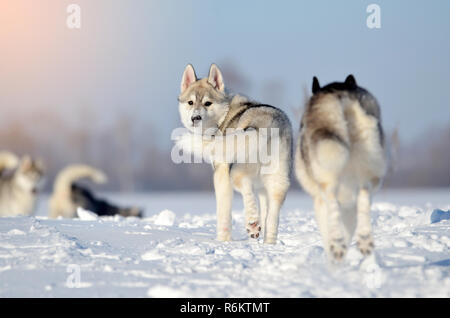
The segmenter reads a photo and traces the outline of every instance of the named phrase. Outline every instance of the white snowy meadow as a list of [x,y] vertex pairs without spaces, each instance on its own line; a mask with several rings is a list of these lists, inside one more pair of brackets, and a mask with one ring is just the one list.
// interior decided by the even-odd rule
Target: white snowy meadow
[[387,190],[376,195],[372,208],[372,216],[376,248],[375,255],[364,260],[353,244],[344,262],[336,267],[327,263],[314,217],[311,200],[308,196],[295,192],[289,193],[281,214],[278,245],[264,245],[261,240],[248,240],[244,227],[242,206],[235,205],[233,216],[233,241],[225,243],[215,241],[215,202],[213,193],[169,193],[130,195],[106,195],[109,199],[121,203],[137,203],[146,208],[145,219],[113,217],[98,218],[85,211],[80,211],[80,219],[51,220],[46,217],[47,205],[46,199],[41,200],[37,217],[0,218],[0,297],[450,297],[450,221],[444,217],[430,221],[434,209],[450,210],[450,189],[438,190]]

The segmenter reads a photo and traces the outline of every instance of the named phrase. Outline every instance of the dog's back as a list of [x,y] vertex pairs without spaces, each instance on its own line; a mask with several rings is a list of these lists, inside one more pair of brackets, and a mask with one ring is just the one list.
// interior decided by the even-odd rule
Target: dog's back
[[321,88],[316,86],[313,90],[313,94],[307,106],[301,124],[300,136],[297,147],[296,164],[296,174],[307,192],[314,196],[320,191],[320,187],[338,182],[347,183],[352,186],[363,186],[370,182],[374,188],[379,185],[386,168],[384,144],[384,136],[381,124],[380,109],[376,100],[368,91],[356,85],[354,78],[350,75],[344,83],[333,83]]

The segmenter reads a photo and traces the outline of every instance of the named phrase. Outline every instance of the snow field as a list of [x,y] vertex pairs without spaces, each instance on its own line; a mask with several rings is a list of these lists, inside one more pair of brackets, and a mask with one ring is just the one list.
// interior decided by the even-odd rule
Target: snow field
[[[264,245],[261,240],[249,240],[246,235],[242,208],[238,206],[233,213],[233,241],[224,243],[215,240],[214,198],[212,193],[180,195],[143,196],[139,199],[148,208],[145,219],[114,217],[95,218],[86,211],[80,211],[80,219],[49,220],[41,213],[36,217],[0,218],[0,297],[450,297],[450,220],[444,219],[431,225],[430,216],[435,208],[450,210],[450,204],[431,204],[426,202],[427,192],[408,200],[411,193],[389,193],[381,195],[382,201],[376,200],[372,207],[372,216],[376,248],[374,256],[363,259],[353,243],[343,264],[331,266],[326,259],[309,198],[301,194],[291,193],[281,215],[278,245]],[[449,190],[436,195],[435,202],[450,202]],[[175,203],[179,197],[188,202]]]

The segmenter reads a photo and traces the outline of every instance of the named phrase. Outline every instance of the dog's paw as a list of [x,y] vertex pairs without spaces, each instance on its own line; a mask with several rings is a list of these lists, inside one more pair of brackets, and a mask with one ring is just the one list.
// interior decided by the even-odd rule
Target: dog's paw
[[260,235],[261,230],[261,226],[259,222],[257,221],[251,221],[247,223],[246,228],[247,232],[251,238],[257,239]]
[[331,239],[329,244],[329,248],[330,254],[333,258],[333,259],[337,261],[341,261],[344,257],[346,253],[347,249],[347,247],[345,243],[343,238],[337,238],[335,239]]
[[374,247],[374,243],[372,235],[369,233],[370,234],[362,235],[357,235],[357,246],[361,253],[365,256],[366,256],[370,255],[373,251]]

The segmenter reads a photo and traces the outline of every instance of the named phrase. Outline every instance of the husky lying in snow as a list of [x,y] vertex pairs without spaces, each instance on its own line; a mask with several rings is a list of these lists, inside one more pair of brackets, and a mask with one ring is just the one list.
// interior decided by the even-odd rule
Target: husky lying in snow
[[72,218],[76,216],[78,206],[95,213],[100,216],[108,216],[117,215],[142,217],[142,211],[138,208],[134,207],[124,208],[113,205],[104,200],[96,198],[88,189],[75,183],[75,181],[84,178],[88,178],[97,183],[105,183],[107,179],[104,173],[87,165],[70,165],[60,172],[55,181],[54,186],[53,193],[50,199],[50,217],[55,218],[60,216],[66,218]]
[[[224,156],[212,151],[209,158],[214,168],[214,184],[217,207],[217,239],[224,241],[231,241],[231,208],[233,188],[240,192],[243,197],[247,232],[251,238],[258,238],[262,230],[264,234],[264,243],[276,244],[278,231],[279,213],[290,184],[289,178],[292,159],[292,131],[290,121],[283,111],[275,107],[250,101],[246,98],[238,95],[234,96],[226,93],[222,73],[214,63],[210,68],[208,78],[197,79],[194,69],[191,64],[185,68],[181,83],[181,93],[179,97],[179,109],[182,123],[191,133],[187,134],[187,138],[179,138],[178,147],[199,157],[203,157],[205,148],[215,143],[214,150],[223,149],[232,153]],[[272,151],[269,162],[257,161],[233,161],[221,160],[226,156],[230,158],[236,158],[235,154],[241,150],[235,146],[229,148],[225,147],[225,143],[220,136],[230,136],[229,130],[236,131],[236,136],[254,131],[260,134],[264,131],[276,131],[278,135],[276,139],[271,136],[264,143],[248,141],[244,146],[250,151],[242,156],[248,158],[254,151],[258,151],[262,148],[278,144],[278,151]],[[255,195],[254,190],[259,194],[259,209]],[[269,166],[276,168],[264,170]],[[206,132],[213,132],[212,136]]]
[[386,162],[383,130],[381,124],[380,109],[375,97],[366,90],[358,86],[353,76],[349,75],[344,82],[336,82],[322,87],[314,76],[312,90],[313,94],[307,105],[301,121],[300,134],[296,149],[295,168],[297,177],[304,190],[313,197],[316,216],[327,254],[336,260],[341,260],[345,254],[354,232],[356,231],[357,246],[364,255],[370,254],[374,246],[371,227],[370,210],[372,193],[380,186],[386,171]]
[[9,152],[0,152],[0,216],[7,216],[30,215],[34,212],[37,195],[37,187],[43,176],[44,172],[43,166],[40,161],[31,159],[30,157],[26,156],[20,160],[17,156]]

